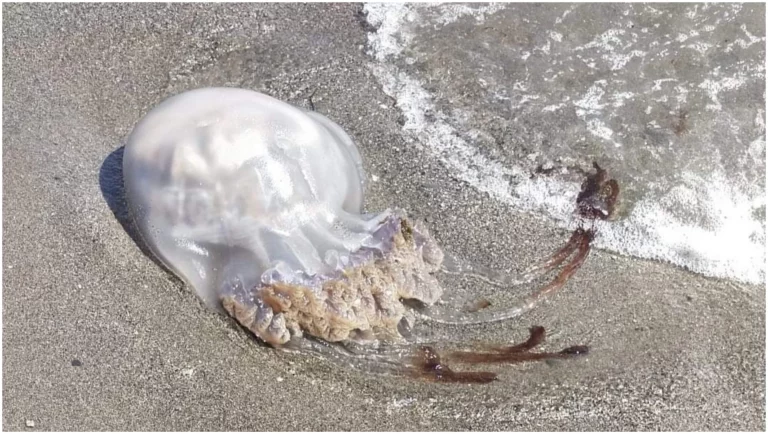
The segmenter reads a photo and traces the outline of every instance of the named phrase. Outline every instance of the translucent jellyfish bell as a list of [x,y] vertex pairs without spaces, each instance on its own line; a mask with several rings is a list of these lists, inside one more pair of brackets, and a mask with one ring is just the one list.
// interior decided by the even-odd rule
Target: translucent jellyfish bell
[[124,151],[124,179],[128,205],[145,243],[168,268],[186,281],[209,306],[220,309],[219,295],[232,287],[250,288],[270,279],[307,279],[341,268],[341,263],[365,243],[375,243],[370,236],[382,219],[362,216],[364,174],[360,156],[350,137],[337,125],[321,115],[305,111],[265,95],[247,90],[227,88],[205,88],[191,91],[169,98],[147,114],[131,133]]

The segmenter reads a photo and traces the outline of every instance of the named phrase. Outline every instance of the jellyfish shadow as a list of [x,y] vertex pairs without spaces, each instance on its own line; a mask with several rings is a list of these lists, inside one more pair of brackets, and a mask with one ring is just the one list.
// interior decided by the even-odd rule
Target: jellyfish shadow
[[123,145],[108,155],[103,162],[99,171],[99,183],[102,196],[115,217],[129,236],[141,251],[146,256],[170,275],[175,277],[171,271],[154,255],[144,241],[133,222],[127,202],[125,193],[123,173],[123,157],[125,145]]

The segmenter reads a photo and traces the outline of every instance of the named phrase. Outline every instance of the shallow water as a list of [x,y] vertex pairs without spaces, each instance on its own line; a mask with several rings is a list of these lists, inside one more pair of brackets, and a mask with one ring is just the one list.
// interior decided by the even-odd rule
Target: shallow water
[[549,5],[531,8],[520,5],[367,4],[366,19],[376,29],[368,35],[372,71],[402,114],[400,121],[413,146],[440,161],[457,181],[463,182],[514,208],[531,211],[569,228],[577,223],[571,214],[582,174],[595,160],[619,180],[623,190],[618,222],[602,224],[596,246],[637,257],[663,260],[706,275],[760,284],[765,279],[765,87],[764,83],[765,29],[760,5]]

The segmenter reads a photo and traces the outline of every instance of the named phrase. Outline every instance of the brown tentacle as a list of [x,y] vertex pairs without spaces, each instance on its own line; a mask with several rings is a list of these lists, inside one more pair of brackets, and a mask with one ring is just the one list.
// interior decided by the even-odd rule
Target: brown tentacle
[[437,382],[466,383],[484,384],[496,380],[496,373],[481,371],[453,371],[446,362],[452,362],[471,365],[482,364],[510,364],[544,360],[565,359],[588,354],[589,350],[587,346],[572,346],[558,352],[533,353],[529,351],[541,344],[545,338],[545,329],[540,326],[535,326],[529,329],[530,334],[528,339],[524,342],[516,345],[505,347],[489,347],[487,352],[459,351],[448,352],[443,358],[432,346],[421,346],[414,357],[415,366],[406,371],[414,377]]
[[582,233],[581,235],[578,230],[573,232],[571,236],[564,246],[554,253],[541,264],[533,266],[523,273],[527,276],[531,275],[534,273],[543,273],[551,271],[560,265],[575,251],[579,248],[582,243]]
[[[563,263],[572,253],[578,249],[580,241],[580,236],[574,232],[566,243],[559,249],[547,257],[542,259],[537,263],[529,267],[517,275],[508,274],[504,271],[494,269],[478,264],[465,264],[461,266],[456,264],[446,267],[444,262],[442,271],[451,274],[460,274],[479,279],[496,286],[506,286],[523,284],[531,281],[555,269]],[[446,259],[449,260],[455,261],[455,259]]]
[[585,230],[581,228],[575,230],[573,236],[578,238],[578,250],[576,255],[558,274],[550,283],[539,289],[528,297],[533,301],[550,294],[563,287],[568,280],[583,264],[587,258],[591,250],[591,242],[595,234],[594,230]]
[[524,351],[528,351],[543,343],[546,337],[546,332],[543,326],[534,326],[529,329],[529,338],[524,342],[516,345],[505,347],[495,347],[493,351],[504,353],[512,353]]
[[411,375],[421,379],[438,382],[474,384],[485,384],[496,380],[496,374],[491,372],[479,371],[468,371],[460,372],[454,371],[441,361],[440,355],[432,347],[424,346],[420,348],[414,359],[417,367],[409,372]]
[[422,316],[434,322],[450,324],[477,324],[504,320],[518,316],[532,309],[546,296],[563,287],[568,280],[584,263],[591,249],[590,244],[596,232],[592,229],[587,230],[580,228],[575,230],[568,244],[575,246],[568,249],[576,250],[576,254],[566,266],[562,268],[558,274],[550,283],[543,286],[513,305],[497,311],[477,310],[473,312],[452,313],[448,314],[432,311],[428,308],[421,312]]
[[506,347],[490,347],[487,352],[457,351],[449,353],[447,357],[448,360],[460,363],[476,364],[483,363],[517,363],[529,361],[568,358],[578,355],[583,355],[588,353],[588,347],[584,346],[578,346],[570,347],[558,352],[531,353],[530,350],[544,342],[546,336],[544,327],[538,326],[534,326],[529,329],[530,336],[524,343]]
[[532,361],[571,358],[575,356],[588,354],[589,350],[587,346],[573,346],[557,352],[551,352],[533,353],[525,351],[520,352],[500,353],[475,353],[469,352],[451,353],[446,359],[460,363],[475,364],[496,364],[500,363],[511,364]]

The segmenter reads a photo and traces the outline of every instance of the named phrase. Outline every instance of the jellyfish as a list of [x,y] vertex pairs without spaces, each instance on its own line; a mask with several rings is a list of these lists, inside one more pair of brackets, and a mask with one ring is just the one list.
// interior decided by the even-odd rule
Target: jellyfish
[[[394,208],[375,213],[364,213],[365,174],[360,153],[350,136],[338,125],[316,111],[308,111],[251,90],[231,88],[201,88],[170,97],[148,112],[132,130],[124,150],[123,172],[127,203],[137,232],[153,256],[193,289],[207,307],[228,315],[266,345],[290,351],[307,351],[374,371],[448,382],[482,383],[495,380],[496,374],[472,369],[455,371],[448,364],[510,363],[585,355],[587,347],[579,346],[552,353],[531,352],[544,339],[543,327],[531,327],[528,341],[512,346],[468,346],[461,350],[443,351],[438,344],[421,342],[408,334],[415,321],[468,324],[505,320],[523,314],[563,285],[587,258],[595,229],[577,229],[561,249],[517,276],[476,265],[443,264],[446,257],[424,223],[409,218],[405,210]],[[556,272],[554,279],[511,306],[490,310],[481,308],[451,312],[433,308],[445,291],[435,275],[441,271],[468,274],[500,286],[522,285],[550,272]],[[606,189],[607,175],[585,182],[578,209],[583,216],[603,218],[611,212],[618,188],[613,181]]]

